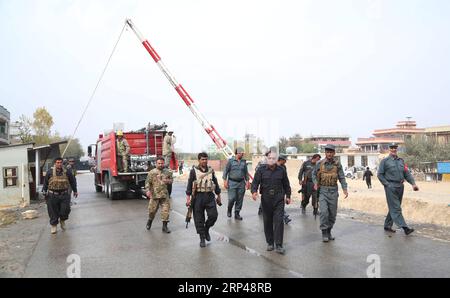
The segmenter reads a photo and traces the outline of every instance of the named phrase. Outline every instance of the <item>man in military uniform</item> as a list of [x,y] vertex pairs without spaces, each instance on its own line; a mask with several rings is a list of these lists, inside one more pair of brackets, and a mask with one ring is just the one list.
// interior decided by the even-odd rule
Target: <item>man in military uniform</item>
[[325,145],[325,152],[326,158],[318,162],[312,173],[312,178],[314,185],[314,190],[319,192],[320,220],[320,228],[322,231],[322,238],[323,242],[327,242],[330,240],[335,240],[331,233],[331,232],[336,220],[339,193],[337,181],[339,180],[346,199],[348,196],[347,185],[342,165],[334,159],[335,153],[335,145]]
[[269,152],[267,159],[267,164],[258,168],[256,172],[251,186],[252,198],[256,201],[258,194],[258,188],[261,195],[261,204],[263,213],[264,231],[267,244],[267,251],[273,251],[275,246],[275,250],[277,253],[284,254],[283,241],[284,227],[283,218],[285,203],[290,205],[291,190],[287,173],[283,168],[277,165],[277,154],[274,152]]
[[69,187],[71,187],[74,193],[75,199],[78,195],[76,181],[71,171],[67,171],[63,166],[63,159],[59,157],[54,160],[54,167],[47,171],[45,179],[44,178],[43,192],[46,199],[48,213],[50,218],[51,231],[52,235],[57,233],[57,225],[59,221],[62,230],[65,230],[65,222],[68,218],[71,210],[70,207]]
[[128,172],[128,156],[130,151],[130,147],[127,141],[123,136],[123,133],[120,129],[117,133],[117,150],[119,162],[119,171],[122,172]]
[[163,152],[162,152],[165,162],[165,166],[169,168],[170,166],[170,162],[172,157],[173,147],[176,141],[176,138],[174,134],[173,136],[173,131],[169,131],[163,140]]
[[306,214],[306,207],[309,203],[310,198],[312,197],[313,215],[317,215],[318,212],[317,191],[314,190],[314,184],[312,180],[312,172],[317,163],[321,158],[321,154],[314,154],[310,160],[304,162],[301,167],[299,171],[298,178],[300,184],[302,188],[302,199],[301,204],[302,214]]
[[[208,166],[208,155],[203,152],[198,155],[199,164],[191,169],[186,192],[186,205],[189,206],[193,203],[193,214],[196,230],[200,237],[200,247],[205,247],[206,245],[205,240],[211,241],[209,230],[215,223],[218,217],[217,205],[221,206],[221,190],[219,186],[213,169]],[[205,210],[208,218],[205,221]],[[217,197],[213,194],[215,193]]]
[[148,207],[149,211],[149,217],[146,228],[150,230],[152,223],[154,219],[159,206],[161,206],[161,217],[163,224],[162,232],[167,233],[171,232],[168,227],[170,206],[170,198],[168,190],[168,185],[173,182],[172,172],[164,167],[164,157],[158,157],[156,163],[156,168],[152,169],[148,174],[145,184],[146,195],[150,200]]
[[[73,158],[69,158],[68,163],[68,165],[66,167],[67,170],[72,172],[73,175],[76,181],[77,171],[75,165],[75,159]],[[71,187],[69,185],[69,197],[72,199],[72,194],[73,192]],[[71,206],[72,204],[72,200],[71,201]]]
[[227,216],[231,218],[233,206],[235,206],[235,219],[240,220],[244,219],[240,215],[240,210],[242,209],[243,201],[246,189],[249,189],[250,184],[249,181],[249,175],[246,161],[247,160],[243,159],[244,152],[243,148],[238,147],[235,152],[236,156],[230,158],[223,173],[224,188],[228,190],[228,205]]
[[403,159],[399,158],[397,154],[398,144],[392,143],[389,147],[390,152],[389,156],[382,160],[379,166],[377,175],[380,182],[384,185],[389,211],[386,217],[384,225],[385,231],[392,232],[396,232],[392,227],[393,223],[402,228],[407,236],[415,230],[407,226],[402,213],[401,206],[404,190],[404,182],[405,180],[412,185],[414,191],[418,191],[419,189],[415,182],[415,181]]

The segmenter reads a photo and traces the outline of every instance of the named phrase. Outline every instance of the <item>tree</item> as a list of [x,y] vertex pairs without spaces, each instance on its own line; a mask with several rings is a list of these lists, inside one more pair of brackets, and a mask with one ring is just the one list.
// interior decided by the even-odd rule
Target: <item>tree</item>
[[303,142],[300,146],[300,152],[305,153],[317,153],[318,151],[317,145],[309,142]]
[[[79,141],[79,139],[75,138],[71,141],[71,142],[66,152],[65,153],[64,157],[66,157],[78,159],[83,156],[85,155],[85,153]],[[62,154],[67,146],[67,144],[63,144],[60,146],[60,150]],[[67,137],[64,139],[68,140],[71,138]]]
[[36,110],[33,115],[34,119],[32,123],[32,127],[35,133],[34,142],[38,145],[42,145],[51,143],[51,127],[54,125],[53,118],[44,106]]
[[433,163],[439,161],[450,160],[450,144],[439,143],[435,139],[424,136],[422,137],[416,137],[412,139],[405,142],[404,152],[399,154],[405,161],[411,169],[421,171],[425,171],[428,166],[426,163]]
[[295,134],[289,138],[289,146],[294,147],[296,147],[298,151],[301,151],[301,147],[303,142],[303,140],[300,134]]
[[22,143],[29,143],[33,142],[32,129],[32,122],[27,116],[23,115],[22,114],[19,118],[18,123],[19,136],[21,140]]
[[281,137],[279,140],[278,144],[279,148],[279,151],[282,152],[286,152],[286,148],[289,147],[289,140],[285,137]]

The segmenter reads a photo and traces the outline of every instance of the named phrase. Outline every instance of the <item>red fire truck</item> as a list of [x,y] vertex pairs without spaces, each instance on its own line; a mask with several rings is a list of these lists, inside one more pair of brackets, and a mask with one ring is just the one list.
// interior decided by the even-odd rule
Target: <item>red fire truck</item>
[[[148,171],[155,167],[156,158],[162,155],[163,140],[167,132],[165,125],[146,126],[148,127],[135,132],[124,132],[124,137],[128,142],[130,147],[129,160],[129,172],[118,172],[118,162],[116,133],[112,132],[105,135],[100,135],[95,145],[88,146],[88,156],[94,156],[94,166],[93,171],[95,175],[95,187],[97,192],[104,192],[107,198],[114,199],[125,196],[128,191],[134,192],[137,197],[141,197]],[[173,152],[170,164],[170,170],[178,171],[178,162]]]

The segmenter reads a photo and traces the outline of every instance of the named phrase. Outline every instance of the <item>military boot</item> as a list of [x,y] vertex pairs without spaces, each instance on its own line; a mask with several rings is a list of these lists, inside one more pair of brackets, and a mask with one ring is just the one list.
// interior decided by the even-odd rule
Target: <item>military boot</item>
[[244,219],[240,216],[239,212],[235,212],[235,219],[238,220],[242,220]]
[[57,226],[56,225],[52,225],[51,228],[51,234],[56,234],[57,232]]
[[414,233],[414,229],[412,228],[407,227],[403,227],[405,234],[408,235],[412,233],[413,231]]
[[206,241],[211,241],[211,238],[209,232],[210,227],[207,227],[205,230],[205,237]]
[[146,227],[147,230],[150,230],[152,225],[152,219],[148,219]]
[[205,236],[202,234],[200,234],[200,247],[206,247]]
[[328,242],[329,240],[328,236],[328,232],[325,228],[323,231],[322,229],[322,238],[323,242]]
[[331,228],[328,228],[327,233],[328,231],[328,236],[329,240],[335,240],[335,238],[336,237],[332,236],[331,232]]
[[231,208],[229,207],[228,206],[227,215],[230,219],[232,215],[232,206]]
[[65,222],[64,220],[60,220],[60,226],[63,231],[67,230],[66,229]]
[[167,224],[168,226],[168,221],[164,221],[163,224],[162,231],[165,233],[171,233],[171,231],[168,227]]

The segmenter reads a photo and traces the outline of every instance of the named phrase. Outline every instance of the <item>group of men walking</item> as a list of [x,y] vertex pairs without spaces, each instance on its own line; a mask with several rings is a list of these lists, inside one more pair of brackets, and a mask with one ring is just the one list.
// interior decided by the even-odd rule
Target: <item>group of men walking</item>
[[[228,190],[227,216],[231,219],[234,208],[234,219],[242,221],[241,211],[246,190],[250,189],[253,201],[258,199],[258,192],[261,198],[261,211],[263,218],[264,232],[268,251],[275,251],[281,254],[286,253],[283,245],[284,225],[286,221],[285,205],[291,203],[292,192],[285,164],[286,156],[278,156],[276,152],[267,152],[264,163],[258,166],[251,184],[246,161],[243,159],[244,149],[237,148],[234,156],[229,160],[223,173],[224,188]],[[302,164],[298,177],[302,195],[301,208],[303,215],[311,197],[314,215],[320,214],[320,227],[323,243],[336,239],[331,233],[336,221],[339,194],[338,181],[341,185],[344,196],[348,198],[348,188],[342,165],[335,158],[336,151],[334,145],[326,145],[324,159],[318,154],[313,155],[311,159]],[[198,156],[198,165],[191,169],[186,190],[186,205],[192,208],[195,226],[200,238],[200,247],[206,247],[206,241],[211,241],[210,229],[218,219],[217,205],[222,206],[221,191],[215,172],[208,164],[208,155],[201,152]],[[397,232],[392,228],[393,223],[402,228],[407,235],[415,231],[406,224],[401,211],[405,180],[412,185],[415,192],[419,190],[412,176],[404,162],[397,154],[398,144],[391,144],[389,156],[381,161],[378,171],[378,178],[384,186],[389,210],[383,229],[388,232]],[[64,169],[62,158],[57,158],[53,168],[46,173],[43,190],[46,196],[52,234],[56,233],[58,222],[64,228],[70,212],[70,198],[69,189],[73,191],[74,197],[78,196],[77,185],[73,166]],[[169,219],[171,187],[174,179],[165,155],[157,158],[156,167],[149,172],[145,184],[145,193],[149,200],[149,216],[146,227],[150,230],[157,211],[161,206],[162,231],[167,234],[171,232],[168,226]],[[369,180],[373,174],[367,170],[364,178]]]

